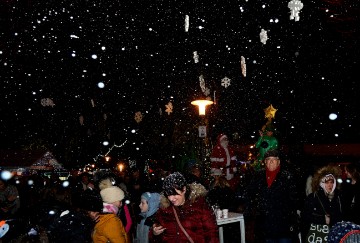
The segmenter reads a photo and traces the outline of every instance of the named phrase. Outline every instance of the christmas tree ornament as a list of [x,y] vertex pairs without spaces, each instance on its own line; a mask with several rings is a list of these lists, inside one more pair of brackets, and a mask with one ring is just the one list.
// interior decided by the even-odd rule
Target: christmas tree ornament
[[84,118],[82,114],[79,118],[80,125],[83,126],[84,124]]
[[137,113],[136,111],[134,118],[137,123],[140,123],[142,121],[143,117],[142,113],[139,111]]
[[264,44],[266,44],[267,40],[268,40],[267,31],[266,31],[263,29],[261,29],[260,36],[260,41]]
[[290,12],[290,20],[292,20],[299,21],[300,17],[299,15],[300,11],[303,7],[303,3],[299,0],[292,0],[288,3],[288,7],[291,11]]
[[51,106],[51,107],[55,106],[55,105],[52,99],[48,98],[44,98],[42,99],[41,100],[41,105],[45,107],[46,106]]
[[186,15],[185,18],[185,32],[188,32],[189,28],[189,15]]
[[200,75],[199,78],[200,87],[203,93],[205,93],[206,88],[205,85],[205,81],[203,75]]
[[241,57],[241,68],[242,74],[245,78],[246,76],[246,62],[244,57],[242,55]]
[[230,80],[229,78],[225,76],[221,81],[221,85],[226,88],[230,86],[231,82],[231,78]]
[[166,109],[165,112],[167,112],[169,116],[173,111],[173,105],[170,101],[166,106],[165,104]]
[[196,50],[195,52],[194,50],[193,54],[193,58],[195,63],[198,63],[199,61],[199,56]]

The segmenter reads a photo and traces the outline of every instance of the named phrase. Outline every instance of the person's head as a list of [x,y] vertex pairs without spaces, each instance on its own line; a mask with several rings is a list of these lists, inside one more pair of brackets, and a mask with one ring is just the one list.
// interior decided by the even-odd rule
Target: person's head
[[214,168],[212,169],[211,170],[211,176],[214,177],[215,180],[219,179],[222,175],[222,170],[220,169]]
[[110,178],[107,178],[99,182],[100,194],[102,199],[104,203],[112,204],[117,207],[120,208],[122,205],[122,200],[124,199],[125,195],[123,190],[116,186],[113,186],[113,184]]
[[331,193],[335,190],[336,186],[336,181],[335,177],[331,174],[327,174],[321,179],[320,184],[320,185],[326,193]]
[[81,178],[81,182],[85,184],[86,186],[90,181],[90,174],[86,172],[83,172],[80,177]]
[[174,206],[180,206],[184,204],[186,200],[186,199],[190,193],[190,191],[187,186],[187,183],[185,178],[182,174],[178,172],[174,172],[166,177],[164,180],[163,185],[164,194]]
[[150,216],[154,214],[158,209],[160,204],[160,194],[156,193],[155,193],[146,192],[141,195],[141,201],[139,206],[141,211],[142,215]]
[[6,189],[7,185],[7,181],[2,179],[0,179],[0,191],[4,191]]
[[78,206],[83,210],[85,210],[90,217],[90,219],[91,217],[94,221],[102,211],[103,209],[103,204],[102,199],[98,193],[99,192],[88,190],[81,195],[81,205]]
[[191,173],[197,177],[200,178],[201,176],[201,171],[199,167],[195,166],[194,165],[191,169]]
[[218,187],[223,188],[230,187],[230,185],[225,177],[220,177],[215,181],[214,186],[214,187]]
[[219,143],[221,147],[226,148],[228,147],[229,142],[228,137],[224,134],[220,134],[218,137],[218,145]]
[[266,168],[269,171],[275,171],[280,165],[280,161],[279,154],[278,150],[269,150],[265,153],[264,158],[264,160]]
[[345,171],[347,178],[349,178],[356,182],[357,181],[360,179],[360,173],[359,169],[355,164],[351,163],[352,164],[347,164],[345,167]]

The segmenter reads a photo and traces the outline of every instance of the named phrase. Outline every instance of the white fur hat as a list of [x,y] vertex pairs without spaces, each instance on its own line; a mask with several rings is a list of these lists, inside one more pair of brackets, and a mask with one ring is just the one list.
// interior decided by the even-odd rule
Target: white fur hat
[[112,203],[114,202],[123,200],[125,195],[124,194],[123,190],[116,186],[110,186],[112,187],[105,188],[100,191],[100,192],[103,202],[108,203]]

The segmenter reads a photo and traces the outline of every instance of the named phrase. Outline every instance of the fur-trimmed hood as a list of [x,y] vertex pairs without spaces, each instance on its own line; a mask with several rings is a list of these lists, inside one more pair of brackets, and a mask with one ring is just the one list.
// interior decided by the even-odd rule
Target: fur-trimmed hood
[[[188,199],[186,199],[186,201],[191,203],[193,202],[200,197],[205,197],[208,191],[206,189],[203,185],[196,183],[191,183],[193,184],[188,184],[188,185],[190,189],[190,194]],[[167,197],[165,197],[162,193],[160,200],[160,208],[166,208],[170,206],[171,204]]]
[[312,191],[315,192],[319,191],[320,187],[321,189],[320,185],[321,179],[327,175],[331,174],[332,175],[335,177],[335,180],[341,178],[341,169],[337,166],[329,165],[324,167],[323,167],[316,171],[316,172],[313,177],[312,182]]

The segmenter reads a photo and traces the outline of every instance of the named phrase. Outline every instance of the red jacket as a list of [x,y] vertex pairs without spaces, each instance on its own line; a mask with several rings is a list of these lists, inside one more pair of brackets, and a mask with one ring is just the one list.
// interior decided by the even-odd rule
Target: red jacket
[[[186,200],[184,205],[182,206],[175,207],[177,214],[182,225],[195,243],[219,243],[219,238],[218,227],[216,223],[215,215],[205,200],[204,195],[201,191],[207,192],[201,184],[191,184],[190,187],[192,192],[191,193],[189,199]],[[158,236],[150,235],[150,242],[160,242],[164,243],[183,242],[189,242],[187,238],[178,225],[172,208],[172,204],[163,196],[162,196],[160,209],[156,212],[156,219],[166,230]]]

